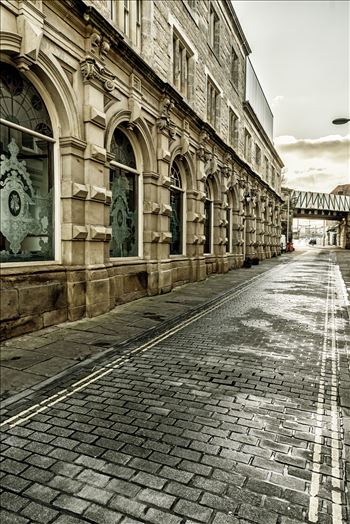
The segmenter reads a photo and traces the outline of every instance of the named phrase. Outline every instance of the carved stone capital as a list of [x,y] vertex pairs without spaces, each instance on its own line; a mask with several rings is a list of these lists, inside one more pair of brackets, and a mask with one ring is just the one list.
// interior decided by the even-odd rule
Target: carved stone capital
[[110,50],[110,42],[107,38],[103,36],[94,28],[89,24],[88,29],[91,31],[89,35],[86,40],[86,52],[99,60],[99,61],[104,62]]
[[116,86],[116,77],[111,73],[102,65],[97,62],[95,58],[89,57],[80,63],[82,75],[85,82],[93,81],[97,81],[102,83],[104,88],[109,92],[113,91]]
[[168,134],[171,139],[175,139],[176,129],[176,125],[172,122],[171,117],[171,112],[174,106],[174,102],[166,95],[162,99],[160,105],[160,114],[156,122],[158,130],[163,133]]

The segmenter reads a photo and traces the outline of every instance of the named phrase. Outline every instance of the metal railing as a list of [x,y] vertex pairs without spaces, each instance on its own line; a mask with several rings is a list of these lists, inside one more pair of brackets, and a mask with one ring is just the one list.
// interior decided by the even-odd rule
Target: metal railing
[[293,201],[293,207],[296,209],[314,210],[323,211],[350,212],[350,196],[324,193],[296,191],[291,192],[291,198]]

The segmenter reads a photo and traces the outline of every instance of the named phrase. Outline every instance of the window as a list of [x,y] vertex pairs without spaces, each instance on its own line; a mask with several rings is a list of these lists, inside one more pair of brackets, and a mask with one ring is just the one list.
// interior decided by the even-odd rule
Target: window
[[275,173],[275,169],[272,165],[271,168],[271,186],[274,187],[275,187],[275,181],[276,183],[275,175],[276,177]]
[[264,162],[264,169],[265,177],[266,181],[269,181],[269,164],[268,159],[265,155]]
[[209,45],[216,55],[218,55],[219,51],[219,18],[212,6],[210,6],[209,23]]
[[111,7],[112,19],[118,26],[128,39],[129,38],[139,49],[141,46],[141,30],[142,8],[142,0],[112,0]]
[[0,67],[0,156],[0,262],[38,261],[54,259],[54,201],[53,197],[54,189],[53,150],[54,142],[50,118],[44,103],[38,91],[16,68],[1,62]]
[[182,187],[181,178],[179,167],[175,161],[171,168],[171,175],[170,202],[172,210],[170,220],[170,230],[172,235],[172,239],[170,245],[170,255],[178,255],[183,253],[183,222],[184,224],[183,215],[183,205],[184,195]]
[[233,147],[238,148],[239,140],[239,120],[237,115],[236,115],[232,109],[230,109],[229,112],[229,142]]
[[173,83],[176,88],[184,97],[189,98],[191,97],[191,93],[190,78],[193,82],[193,60],[192,56],[181,40],[175,32],[173,34]]
[[248,162],[251,162],[252,145],[251,140],[251,136],[247,129],[245,131],[245,157]]
[[213,202],[211,196],[211,192],[210,187],[208,181],[206,184],[206,199],[204,205],[205,220],[204,225],[204,232],[205,238],[204,249],[204,253],[208,254],[212,252],[212,231],[213,209]]
[[138,209],[139,177],[133,148],[129,139],[121,129],[116,129],[114,133],[111,145],[111,152],[115,157],[110,163],[111,167],[110,172],[110,187],[112,191],[112,200],[110,210],[110,224],[112,228],[112,236],[110,244],[110,257],[129,257],[138,255]]
[[123,5],[124,3],[123,10],[123,24],[122,29],[126,36],[128,37],[130,36],[129,17],[130,12],[129,11],[129,0],[123,0]]
[[207,119],[210,124],[215,128],[218,120],[219,102],[219,94],[213,83],[208,79],[207,86]]
[[230,253],[231,251],[232,253],[232,210],[233,209],[229,208],[226,211],[226,236],[227,240],[226,247],[226,252]]
[[237,87],[238,87],[239,83],[239,59],[237,54],[233,48],[232,47],[231,56],[231,80],[233,84]]
[[261,162],[261,150],[257,143],[255,146],[255,162],[257,166],[260,166]]

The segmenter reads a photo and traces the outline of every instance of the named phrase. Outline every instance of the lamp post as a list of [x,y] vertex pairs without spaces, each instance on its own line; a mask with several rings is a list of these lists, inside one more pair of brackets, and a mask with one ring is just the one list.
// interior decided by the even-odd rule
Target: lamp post
[[347,123],[350,122],[350,118],[339,118],[335,119],[331,122],[335,125],[342,125]]

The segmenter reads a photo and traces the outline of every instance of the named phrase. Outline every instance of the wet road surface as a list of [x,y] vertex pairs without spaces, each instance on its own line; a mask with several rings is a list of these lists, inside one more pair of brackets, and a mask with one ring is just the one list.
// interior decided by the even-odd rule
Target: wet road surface
[[344,476],[343,423],[338,394],[339,358],[345,354],[349,340],[349,321],[346,313],[344,284],[332,254],[324,250],[307,252],[286,265],[278,266],[162,334],[155,340],[139,344],[120,355],[102,363],[91,373],[68,388],[63,384],[60,392],[4,420],[2,425],[1,484],[1,523],[147,523],[180,524],[196,522],[215,524],[291,524],[303,522],[326,524],[343,524],[347,522]]

